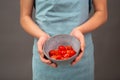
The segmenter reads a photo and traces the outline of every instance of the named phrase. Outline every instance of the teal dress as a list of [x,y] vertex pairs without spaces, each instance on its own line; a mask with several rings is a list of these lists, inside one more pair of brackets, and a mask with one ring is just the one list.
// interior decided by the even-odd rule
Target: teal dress
[[[35,0],[35,10],[36,8],[35,17],[35,21],[38,26],[45,32],[52,36],[59,34],[70,34],[71,31],[76,27],[82,24],[88,20],[89,16],[89,0]],[[85,33],[85,37],[86,45],[85,52],[81,60],[76,65],[72,66],[68,64],[64,65],[59,65],[58,68],[54,68],[49,66],[46,64],[45,64],[40,60],[39,55],[37,48],[37,40],[36,38],[34,39],[33,52],[32,66],[33,80],[94,80],[94,64],[93,45],[92,40],[91,33],[87,33],[86,35]]]

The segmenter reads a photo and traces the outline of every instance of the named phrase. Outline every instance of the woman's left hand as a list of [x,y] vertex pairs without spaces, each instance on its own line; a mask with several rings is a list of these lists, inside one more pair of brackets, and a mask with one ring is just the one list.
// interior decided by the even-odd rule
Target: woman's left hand
[[77,28],[79,27],[75,28],[74,28],[70,34],[71,35],[76,37],[80,42],[80,52],[78,56],[76,58],[71,64],[71,65],[75,65],[76,63],[80,61],[84,53],[85,45],[85,41],[83,33]]

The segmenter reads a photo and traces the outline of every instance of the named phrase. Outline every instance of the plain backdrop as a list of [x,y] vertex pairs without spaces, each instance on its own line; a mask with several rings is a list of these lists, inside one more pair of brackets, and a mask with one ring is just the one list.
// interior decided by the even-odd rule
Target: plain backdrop
[[[20,25],[19,20],[19,1],[21,0],[0,0],[0,80],[32,80],[32,52],[33,38],[23,31],[23,30]],[[109,17],[107,23],[101,26],[100,28],[93,32],[93,37],[95,49],[95,80],[120,80],[120,8],[119,10],[120,4],[120,0],[108,0],[108,7]]]

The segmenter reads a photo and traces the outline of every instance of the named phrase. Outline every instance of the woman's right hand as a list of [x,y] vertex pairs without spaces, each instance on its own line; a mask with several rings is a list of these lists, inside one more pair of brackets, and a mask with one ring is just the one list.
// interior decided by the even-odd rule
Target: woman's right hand
[[57,65],[51,61],[45,58],[45,55],[43,53],[43,45],[48,38],[49,40],[50,36],[47,34],[45,34],[41,36],[38,40],[37,44],[38,50],[40,57],[41,61],[46,64],[55,68],[57,67]]

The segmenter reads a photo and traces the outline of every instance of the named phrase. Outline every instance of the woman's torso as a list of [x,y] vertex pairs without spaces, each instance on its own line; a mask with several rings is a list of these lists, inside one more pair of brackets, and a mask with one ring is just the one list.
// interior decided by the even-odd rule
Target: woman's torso
[[[89,0],[35,0],[35,10],[36,8],[35,16],[35,20],[37,24],[38,24],[40,28],[51,36],[53,36],[57,34],[69,34],[72,30],[74,28],[81,25],[82,24],[86,21],[88,20],[89,16]],[[37,48],[37,41],[36,37],[34,41],[33,52],[33,80],[93,80],[94,75],[93,77],[94,72],[93,67],[94,67],[93,54],[93,46],[92,42],[91,33],[89,33],[85,35],[86,46],[84,55],[81,60],[82,61],[78,62],[75,66],[66,65],[68,66],[59,66],[59,67],[55,69],[41,62]]]
[[35,18],[36,22],[40,27],[43,30],[47,33],[51,35],[62,34],[69,34],[72,30],[74,28],[80,25],[86,21],[88,19],[89,15],[89,0],[37,0],[35,1],[36,7],[36,11]]

